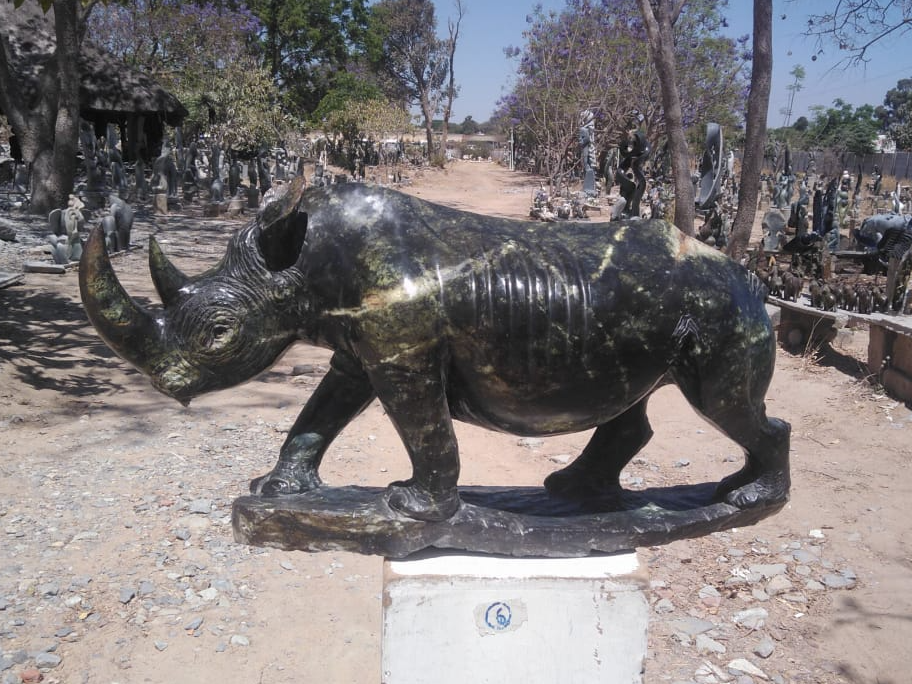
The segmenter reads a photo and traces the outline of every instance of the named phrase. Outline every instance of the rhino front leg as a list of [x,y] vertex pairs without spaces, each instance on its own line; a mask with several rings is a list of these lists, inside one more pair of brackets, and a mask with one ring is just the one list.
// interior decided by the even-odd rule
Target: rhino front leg
[[290,431],[281,449],[278,461],[271,472],[250,482],[251,493],[267,496],[273,496],[298,493],[314,489],[322,484],[318,474],[318,469],[325,451],[333,440],[350,421],[363,411],[374,398],[374,392],[367,376],[356,360],[337,352],[332,359],[330,369],[302,410]]
[[411,518],[429,521],[440,521],[450,517],[458,510],[460,503],[457,487],[459,468],[458,448],[439,367],[432,366],[426,370],[419,371],[397,367],[381,367],[369,371],[379,399],[403,441],[409,455],[413,471],[411,479],[390,483],[385,496],[391,508]]

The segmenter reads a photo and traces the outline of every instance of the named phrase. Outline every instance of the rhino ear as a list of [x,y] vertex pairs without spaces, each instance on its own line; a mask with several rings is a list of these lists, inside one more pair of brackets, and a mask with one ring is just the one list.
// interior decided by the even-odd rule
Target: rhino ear
[[298,209],[304,190],[304,181],[302,177],[297,177],[284,194],[265,208],[260,218],[260,229],[257,238],[258,247],[269,270],[280,271],[291,267],[297,262],[305,242],[308,220],[307,213]]
[[308,219],[308,215],[304,212],[296,212],[277,224],[273,224],[268,230],[261,230],[257,238],[257,244],[269,271],[282,271],[296,264],[305,242]]

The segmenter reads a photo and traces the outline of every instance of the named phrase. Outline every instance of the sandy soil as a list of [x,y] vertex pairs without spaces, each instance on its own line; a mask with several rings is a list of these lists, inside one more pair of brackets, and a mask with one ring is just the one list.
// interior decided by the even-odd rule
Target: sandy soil
[[[271,468],[284,435],[327,365],[328,353],[298,345],[265,375],[241,387],[201,398],[186,409],[167,399],[107,350],[84,319],[74,270],[62,276],[29,274],[23,284],[0,291],[0,528],[0,660],[3,682],[18,682],[39,664],[45,682],[363,683],[379,681],[381,558],[339,553],[287,553],[235,545],[230,530],[230,501],[246,492],[248,480]],[[912,663],[912,536],[906,515],[912,492],[912,413],[864,381],[865,331],[858,331],[840,347],[822,354],[793,355],[780,351],[767,409],[792,423],[793,496],[783,512],[753,527],[639,551],[653,582],[647,682],[839,682],[893,684],[907,683]],[[740,466],[738,448],[695,415],[674,388],[662,388],[649,404],[656,436],[628,468],[626,484],[632,488],[717,480]],[[522,444],[516,438],[459,425],[464,484],[536,484],[584,446],[586,433]],[[535,179],[485,163],[459,162],[447,170],[418,173],[405,191],[464,209],[519,218],[526,216]],[[349,426],[329,450],[322,472],[328,482],[380,485],[407,475],[407,457],[392,427],[376,404]],[[193,274],[215,263],[236,223],[202,218],[197,208],[158,220],[141,213],[133,235],[136,244],[154,232],[180,268]],[[115,266],[129,292],[144,303],[156,301],[141,248],[115,258]],[[737,675],[739,658],[758,670]],[[292,367],[311,364],[308,373],[292,375]]]

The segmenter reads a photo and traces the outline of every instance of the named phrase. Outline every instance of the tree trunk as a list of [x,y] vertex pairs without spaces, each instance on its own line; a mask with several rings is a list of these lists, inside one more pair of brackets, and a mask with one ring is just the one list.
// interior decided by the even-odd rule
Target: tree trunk
[[445,162],[448,140],[448,126],[456,93],[454,60],[461,21],[466,11],[461,0],[456,0],[457,18],[455,22],[451,20],[448,21],[449,37],[447,44],[448,70],[448,80],[445,95],[445,102],[442,120],[441,145],[441,153]]
[[34,213],[45,214],[53,209],[65,206],[69,195],[73,189],[77,162],[76,157],[78,145],[80,72],[78,62],[81,47],[80,0],[57,0],[54,4],[54,20],[56,36],[55,58],[57,73],[57,101],[50,169],[44,168],[46,156],[37,161],[33,173],[31,206]]
[[743,153],[738,196],[738,209],[733,224],[732,233],[727,252],[733,258],[739,261],[748,246],[756,213],[766,131],[766,124],[771,84],[772,60],[772,0],[753,0],[753,57],[751,81],[746,118],[745,148]]
[[8,60],[7,44],[0,45],[3,51],[0,57],[0,104],[6,112],[14,131],[21,142],[24,161],[31,166],[31,193],[30,212],[43,215],[53,209],[65,206],[74,184],[78,138],[80,73],[78,63],[83,31],[79,0],[57,0],[53,3],[56,46],[54,55],[39,78],[39,97],[31,109],[26,102],[21,85]]
[[435,157],[435,152],[433,130],[433,111],[429,101],[426,97],[422,97],[420,105],[425,121],[425,127],[427,147],[427,156],[429,161],[433,161]]
[[669,152],[672,164],[675,193],[675,210],[674,221],[678,228],[689,235],[694,235],[694,191],[691,177],[690,156],[683,128],[683,115],[676,81],[674,48],[673,24],[683,5],[683,0],[677,0],[672,7],[672,0],[638,0],[646,28],[650,49],[660,82]]

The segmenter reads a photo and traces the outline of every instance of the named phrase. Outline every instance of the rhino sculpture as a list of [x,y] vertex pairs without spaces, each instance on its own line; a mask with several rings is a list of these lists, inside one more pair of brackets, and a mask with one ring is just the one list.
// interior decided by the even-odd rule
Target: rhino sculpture
[[389,485],[384,495],[391,509],[417,520],[445,520],[459,508],[459,456],[452,419],[518,435],[552,435],[596,428],[590,442],[574,462],[545,479],[550,496],[595,500],[619,491],[619,473],[653,435],[646,414],[647,399],[658,386],[674,382],[695,409],[746,450],[745,466],[718,483],[717,498],[740,509],[782,506],[789,493],[789,425],[766,416],[764,398],[774,368],[775,344],[759,281],[739,265],[660,220],[552,225],[488,217],[447,208],[388,190],[353,184],[305,190],[297,179],[289,191],[232,238],[220,264],[199,276],[187,277],[166,259],[153,237],[149,250],[151,273],[164,310],[146,310],[131,299],[116,279],[97,228],[89,238],[79,272],[81,293],[89,317],[108,346],[147,375],[157,389],[185,404],[201,393],[239,384],[268,368],[293,342],[302,341],[333,350],[332,365],[292,426],[272,471],[250,483],[253,494],[285,496],[321,486],[318,469],[329,444],[375,397],[380,401],[408,449],[413,477]]

